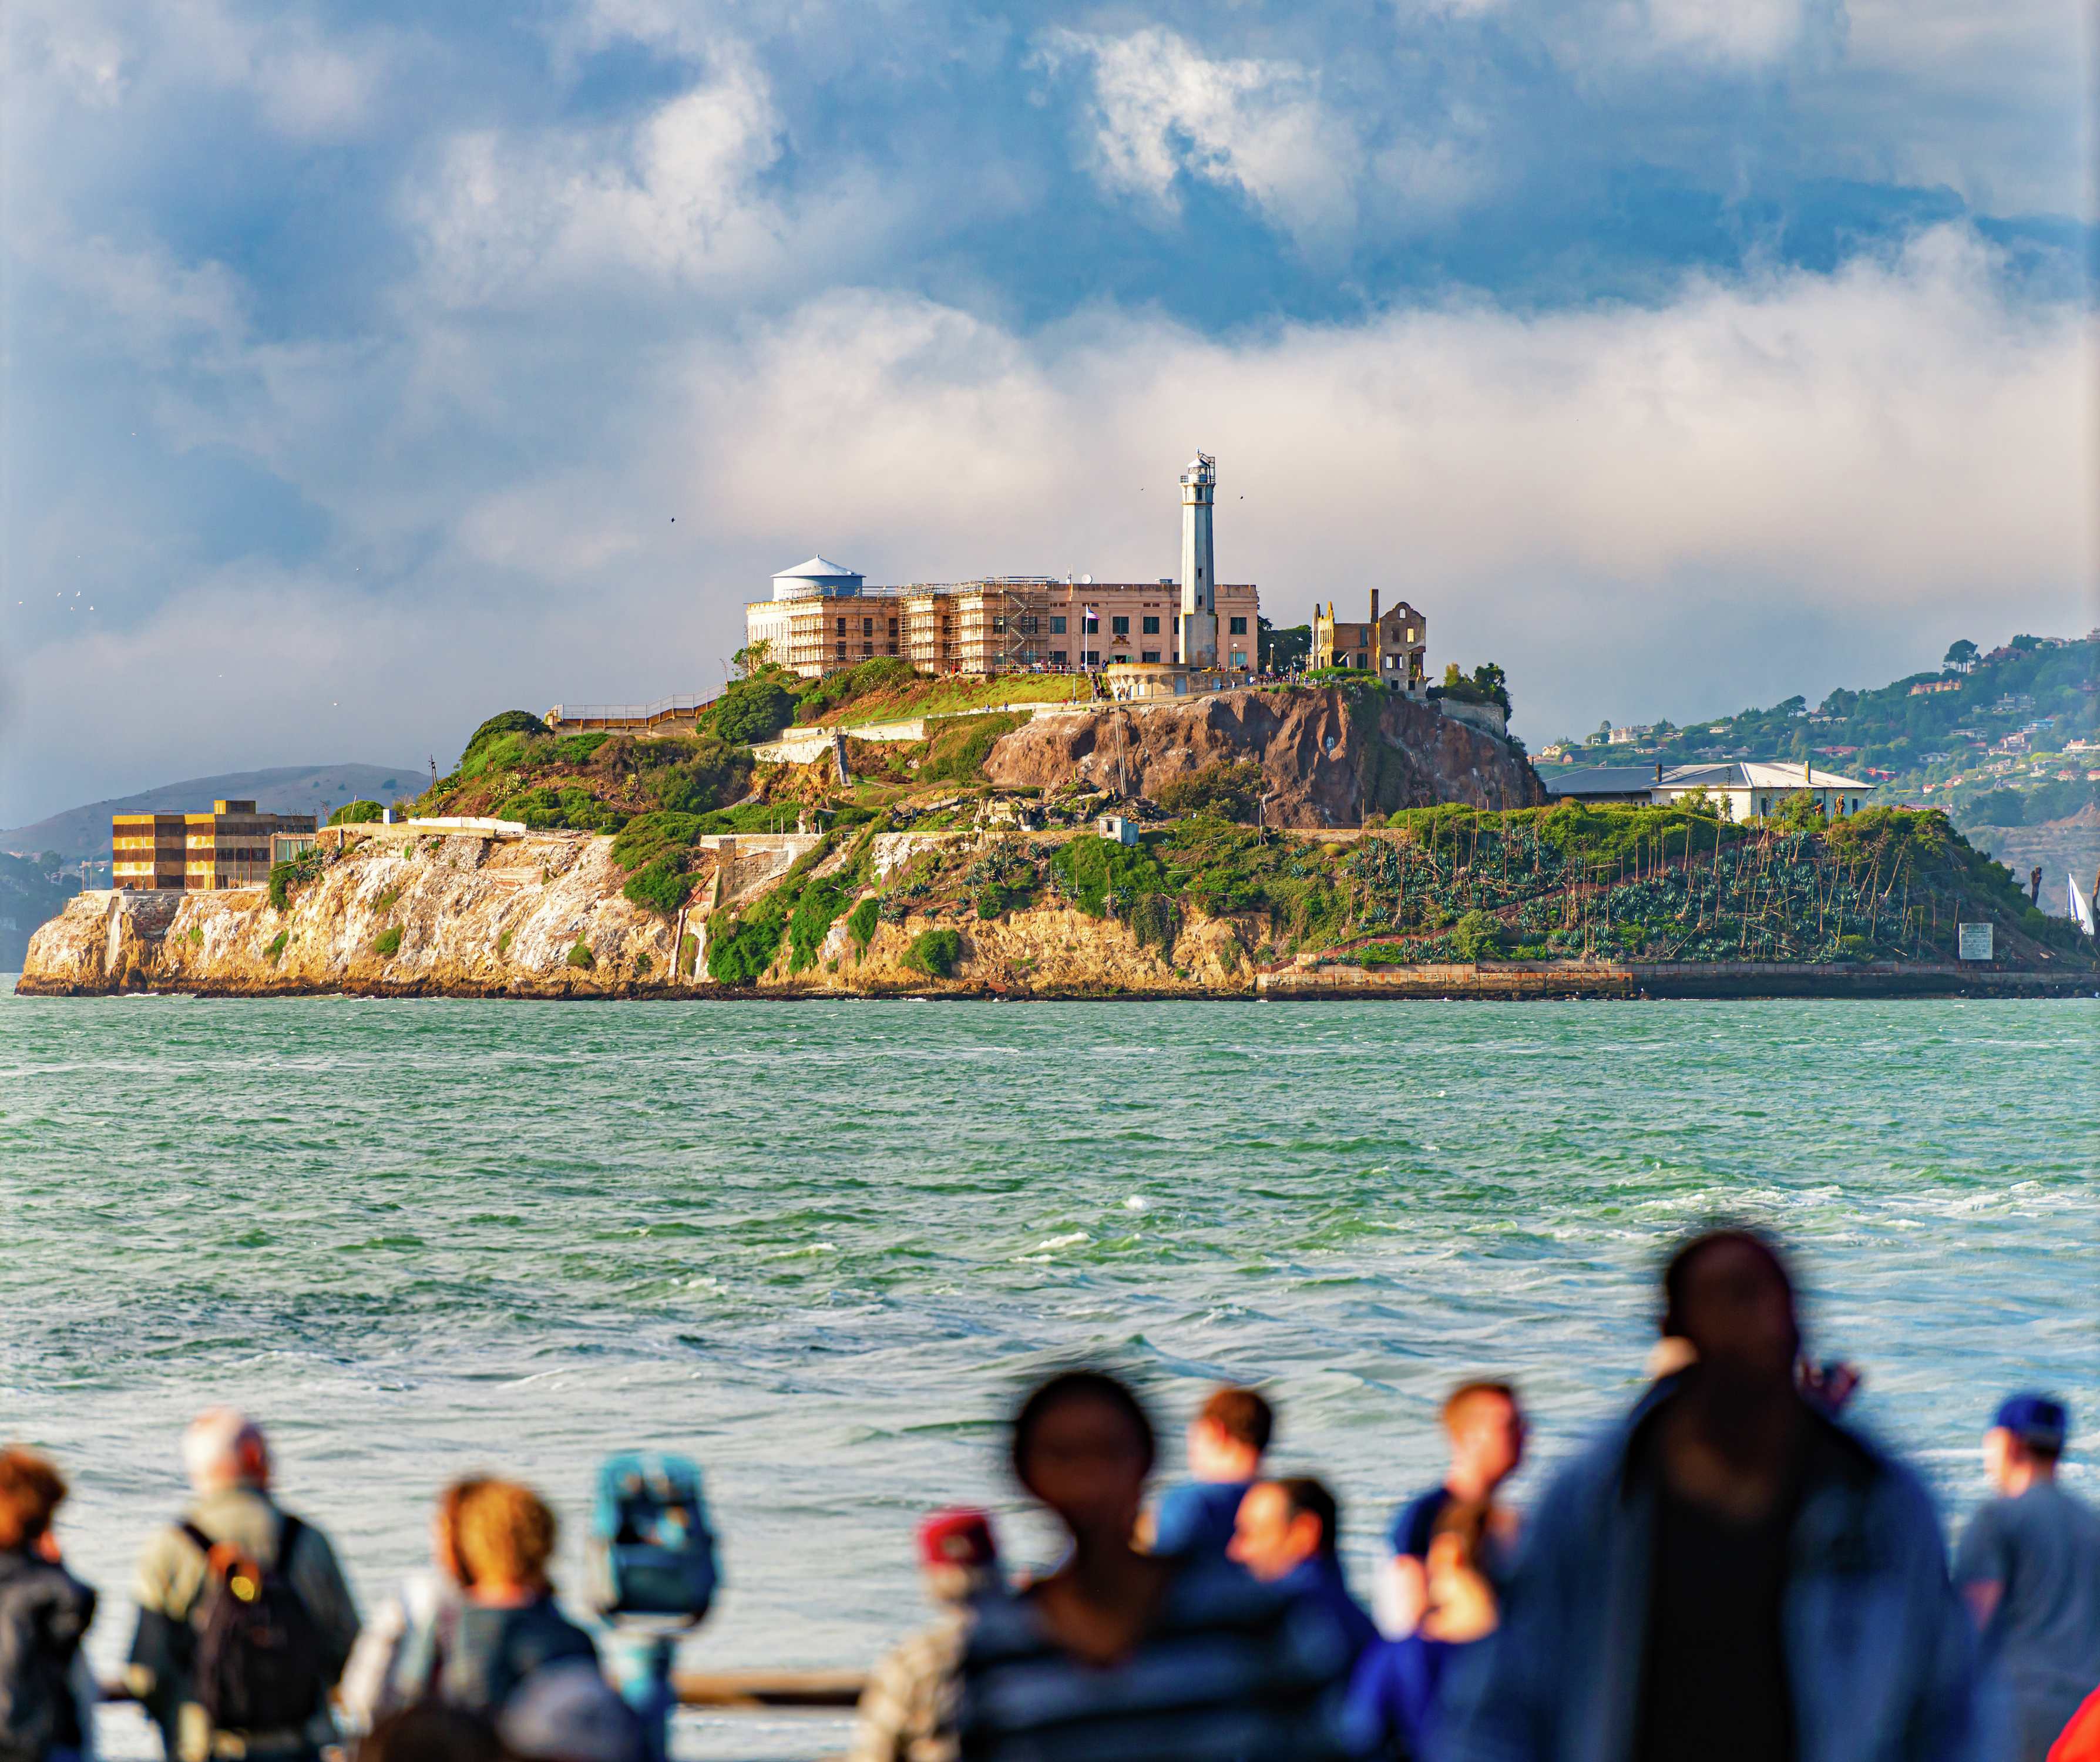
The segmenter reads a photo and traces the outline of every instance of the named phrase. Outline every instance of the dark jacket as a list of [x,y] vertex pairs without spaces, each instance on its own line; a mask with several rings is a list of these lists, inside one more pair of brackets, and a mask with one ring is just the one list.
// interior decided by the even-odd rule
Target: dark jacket
[[96,1592],[60,1566],[22,1550],[0,1550],[0,1762],[42,1762],[55,1743],[77,1748],[83,1737],[68,1676],[95,1610]]
[[550,1595],[515,1608],[488,1608],[468,1601],[461,1606],[444,1659],[439,1687],[446,1701],[492,1716],[498,1713],[521,1682],[539,1668],[562,1660],[580,1658],[597,1662],[596,1647],[589,1636],[562,1614]]
[[[1815,1488],[1793,1522],[1781,1628],[1799,1762],[1965,1762],[1977,1750],[1970,1624],[1949,1583],[1940,1528],[1926,1492],[1908,1471],[1865,1441],[1817,1417],[1846,1471]],[[1636,1744],[1657,1495],[1654,1476],[1635,1472],[1643,1434],[1673,1391],[1666,1389],[1565,1468],[1550,1487],[1524,1546],[1476,1698],[1449,1717],[1447,1755],[1462,1762],[1626,1762]]]

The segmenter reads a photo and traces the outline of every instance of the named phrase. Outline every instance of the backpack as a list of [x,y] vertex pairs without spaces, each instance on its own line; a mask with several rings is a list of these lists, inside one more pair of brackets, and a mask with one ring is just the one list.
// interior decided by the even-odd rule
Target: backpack
[[285,1514],[272,1565],[266,1570],[232,1543],[214,1543],[192,1523],[183,1522],[183,1531],[207,1557],[206,1584],[189,1617],[195,1633],[193,1694],[214,1728],[236,1732],[274,1732],[301,1728],[320,1706],[324,1689],[318,1628],[289,1578],[289,1566],[302,1527],[298,1518]]
[[607,1459],[600,1469],[586,1557],[590,1602],[601,1615],[631,1614],[678,1617],[695,1623],[706,1615],[719,1579],[699,1469],[687,1458],[649,1452],[624,1452]]

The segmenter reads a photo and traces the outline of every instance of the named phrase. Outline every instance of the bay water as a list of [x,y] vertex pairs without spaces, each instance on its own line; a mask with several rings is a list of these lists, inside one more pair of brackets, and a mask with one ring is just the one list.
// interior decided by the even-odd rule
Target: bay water
[[[180,1506],[179,1429],[203,1405],[237,1402],[269,1426],[286,1500],[329,1530],[367,1606],[426,1557],[429,1498],[451,1476],[490,1467],[529,1479],[565,1519],[561,1578],[571,1586],[593,1465],[615,1448],[677,1448],[704,1465],[728,1575],[714,1614],[682,1652],[686,1667],[859,1666],[924,1618],[911,1553],[915,1521],[943,1503],[993,1506],[1011,1557],[1042,1561],[1052,1544],[1004,1472],[1002,1422],[1021,1390],[1057,1365],[1106,1363],[1135,1379],[1159,1418],[1170,1473],[1187,1417],[1215,1381],[1260,1381],[1280,1407],[1279,1467],[1327,1476],[1344,1502],[1347,1554],[1361,1588],[1392,1505],[1437,1476],[1436,1402],[1462,1377],[1510,1375],[1536,1416],[1535,1456],[1512,1489],[1531,1501],[1554,1461],[1635,1397],[1654,1329],[1658,1260],[1682,1231],[1718,1215],[1762,1222],[1793,1246],[1816,1355],[1852,1358],[1868,1374],[1853,1415],[1921,1469],[1952,1523],[1984,1493],[1976,1444],[1997,1399],[2019,1386],[2061,1393],[2087,1437],[2100,1426],[2100,1001],[1480,1004],[744,1003],[559,1005],[464,1001],[33,999],[0,998],[0,1431],[53,1453],[74,1482],[60,1530],[71,1562],[106,1594],[92,1649],[107,1672],[129,1640],[129,1565],[149,1531]],[[806,1756],[840,1744],[839,1719],[783,1714],[684,1720],[681,1756]],[[107,1722],[115,1754],[143,1753],[136,1716]],[[2081,1453],[2071,1482],[2100,1491]]]

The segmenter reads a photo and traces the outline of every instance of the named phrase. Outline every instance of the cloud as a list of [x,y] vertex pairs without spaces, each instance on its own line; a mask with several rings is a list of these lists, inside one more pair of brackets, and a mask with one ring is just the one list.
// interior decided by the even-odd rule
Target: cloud
[[1254,59],[1209,60],[1172,32],[1154,28],[1119,37],[1060,31],[1046,35],[1042,46],[1048,59],[1084,58],[1093,63],[1097,127],[1094,143],[1100,177],[1112,189],[1135,194],[1170,212],[1180,206],[1176,183],[1183,174],[1240,191],[1275,223],[1304,243],[1339,235],[1352,225],[1357,209],[1352,180],[1361,149],[1345,122],[1321,103],[1317,75],[1290,62]]
[[456,136],[409,196],[409,214],[425,244],[431,291],[452,305],[508,304],[545,293],[545,284],[599,279],[610,273],[684,281],[734,275],[779,259],[783,222],[770,203],[753,191],[753,180],[779,153],[779,130],[761,78],[748,66],[731,60],[708,84],[682,93],[627,128],[517,136],[486,130]]
[[[16,727],[33,729],[90,681],[107,711],[66,734],[68,768],[109,767],[154,729],[184,725],[191,672],[226,632],[261,633],[272,679],[260,711],[329,730],[292,707],[321,683],[373,755],[445,747],[492,706],[564,698],[634,698],[705,687],[771,570],[817,548],[893,582],[1072,569],[1123,579],[1171,572],[1179,539],[1172,474],[1197,444],[1221,460],[1220,568],[1260,584],[1273,619],[1300,622],[1317,600],[1361,605],[1374,585],[1428,614],[1433,660],[1502,661],[1533,736],[1594,725],[1601,714],[1684,716],[1900,676],[1977,626],[2068,630],[2080,614],[2093,438],[2080,394],[2092,339],[2083,314],[2009,305],[1974,236],[1952,228],[1832,277],[1784,272],[1750,282],[1692,279],[1665,306],[1519,315],[1481,302],[1224,340],[1156,318],[1097,313],[1033,337],[921,296],[839,289],[738,336],[696,335],[678,350],[660,391],[538,465],[454,499],[399,474],[391,485],[430,524],[377,592],[351,590],[347,557],[403,518],[384,476],[341,500],[342,558],[290,571],[241,565],[206,571],[125,639],[55,638],[16,676]],[[232,764],[240,740],[231,720],[191,749]],[[14,778],[10,817],[60,804],[46,786],[25,801]],[[504,388],[488,385],[484,422],[504,421]],[[276,651],[298,655],[297,689],[277,672]],[[307,737],[276,757],[326,756]]]
[[339,140],[355,135],[373,121],[376,100],[392,71],[395,42],[392,33],[368,28],[333,33],[309,11],[296,7],[245,8],[230,0],[167,0],[145,10],[104,0],[23,0],[10,8],[7,58],[11,73],[43,77],[78,104],[96,109],[115,108],[135,95],[135,71],[150,68],[154,81],[181,82],[212,93],[245,92],[273,134],[298,142]]

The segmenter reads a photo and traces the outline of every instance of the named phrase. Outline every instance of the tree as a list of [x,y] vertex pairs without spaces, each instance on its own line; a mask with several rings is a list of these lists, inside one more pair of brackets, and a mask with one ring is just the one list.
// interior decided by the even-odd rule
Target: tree
[[1965,672],[1973,667],[1979,654],[1977,644],[1965,639],[1956,641],[1951,645],[1943,659],[1943,666]]
[[720,699],[713,717],[714,731],[721,739],[739,744],[748,744],[768,739],[788,725],[794,713],[795,698],[786,688],[768,678],[748,678],[730,687]]
[[1488,663],[1476,667],[1471,681],[1485,699],[1499,706],[1507,716],[1510,713],[1511,706],[1507,687],[1507,677],[1504,669],[1498,663]]
[[1309,623],[1277,629],[1266,617],[1258,617],[1257,642],[1257,665],[1263,672],[1285,672],[1300,668],[1309,660],[1312,633]]
[[737,679],[740,681],[753,677],[765,671],[770,665],[770,639],[761,639],[736,651],[731,658],[731,664]]

